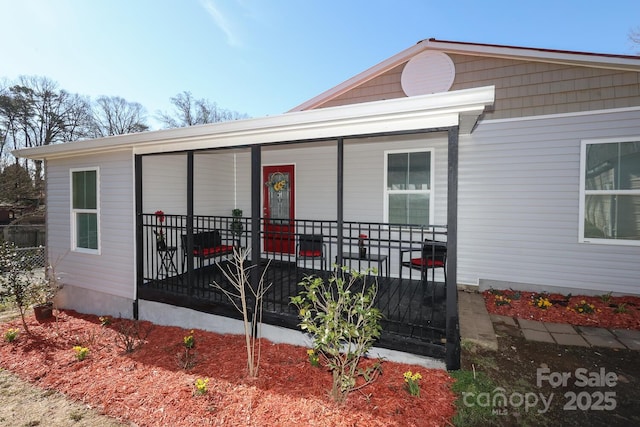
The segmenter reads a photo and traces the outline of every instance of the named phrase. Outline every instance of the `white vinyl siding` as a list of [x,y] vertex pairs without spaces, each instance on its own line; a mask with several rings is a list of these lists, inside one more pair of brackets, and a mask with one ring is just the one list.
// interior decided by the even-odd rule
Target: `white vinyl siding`
[[344,193],[344,217],[345,221],[385,222],[387,217],[386,213],[385,198],[386,153],[390,151],[397,152],[424,151],[428,150],[431,154],[431,173],[430,208],[429,221],[431,225],[446,225],[447,205],[447,146],[448,142],[446,133],[428,133],[422,134],[361,139],[345,140]]
[[[47,190],[47,248],[49,260],[56,267],[56,271],[65,284],[131,299],[135,298],[135,249],[133,167],[132,153],[127,150],[94,156],[80,156],[62,159],[51,159],[46,162]],[[100,244],[100,254],[96,255],[72,250],[71,230],[71,187],[69,183],[71,170],[84,170],[97,167],[100,172],[99,186]]]
[[[334,220],[338,217],[336,206],[337,176],[337,152],[335,140],[329,142],[289,145],[281,147],[264,147],[262,154],[262,166],[270,165],[291,164],[295,165],[295,215],[299,219]],[[244,178],[249,179],[249,175]]]
[[636,294],[640,292],[638,280],[640,276],[639,247],[587,245],[578,242],[580,191],[580,140],[607,137],[626,137],[640,134],[640,110],[606,110],[591,114],[549,116],[532,119],[516,119],[481,122],[471,136],[461,136],[459,161],[458,282],[476,284],[481,281],[498,281],[589,290],[608,291]]
[[142,163],[143,213],[153,213],[160,210],[169,215],[186,215],[187,203],[187,154],[164,154],[166,155],[143,156]]

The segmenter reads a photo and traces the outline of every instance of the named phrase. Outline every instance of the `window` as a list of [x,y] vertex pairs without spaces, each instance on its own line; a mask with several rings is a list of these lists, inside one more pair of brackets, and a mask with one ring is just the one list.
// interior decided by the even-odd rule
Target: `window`
[[581,154],[580,242],[640,245],[640,138],[630,140],[611,140],[583,141]]
[[86,252],[97,253],[99,248],[99,234],[98,211],[99,202],[98,197],[98,169],[90,169],[86,170],[71,170],[71,189],[72,199],[71,203],[72,219],[72,249]]
[[406,152],[386,152],[385,161],[386,165],[385,184],[385,221],[395,224],[429,225],[432,215],[432,162],[433,158],[432,151],[418,150]]

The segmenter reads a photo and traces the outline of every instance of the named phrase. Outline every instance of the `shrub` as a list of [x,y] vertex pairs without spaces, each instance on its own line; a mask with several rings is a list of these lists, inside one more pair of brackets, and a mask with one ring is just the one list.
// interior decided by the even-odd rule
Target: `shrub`
[[20,255],[13,244],[8,242],[3,242],[0,246],[0,300],[13,302],[20,314],[23,327],[26,333],[30,334],[25,318],[25,314],[28,307],[32,304],[38,301],[41,288],[41,285],[29,267],[25,267],[24,256]]
[[[307,275],[299,285],[304,288],[299,295],[291,298],[291,303],[298,308],[301,321],[300,326],[302,330],[309,333],[313,338],[313,350],[322,363],[329,368],[333,376],[331,395],[335,401],[344,401],[350,392],[360,389],[375,380],[382,373],[381,360],[365,369],[359,367],[361,360],[379,337],[382,329],[380,324],[381,314],[374,306],[377,290],[377,283],[367,286],[368,275],[353,270],[347,275],[347,268],[343,267],[331,276],[327,284],[322,278]],[[357,378],[362,378],[361,384],[357,383]],[[356,288],[362,284],[361,290]]]
[[9,328],[6,332],[5,330],[4,337],[5,341],[10,342],[8,343],[14,342],[17,338],[19,334],[19,330],[16,328]]
[[[247,265],[246,261],[250,251],[244,248],[236,247],[232,259],[226,268],[221,268],[224,276],[232,286],[233,290],[228,290],[218,282],[214,282],[210,286],[214,287],[224,293],[237,310],[241,313],[244,325],[245,341],[247,356],[248,375],[253,378],[258,377],[259,364],[261,351],[259,338],[262,319],[263,298],[271,284],[265,286],[264,280],[269,264],[265,268],[255,289],[251,286],[250,271],[256,265]],[[253,298],[253,308],[249,305]]]
[[119,319],[116,326],[115,344],[126,353],[131,353],[145,342],[149,334],[150,334],[154,326],[144,327],[139,320],[127,320]]

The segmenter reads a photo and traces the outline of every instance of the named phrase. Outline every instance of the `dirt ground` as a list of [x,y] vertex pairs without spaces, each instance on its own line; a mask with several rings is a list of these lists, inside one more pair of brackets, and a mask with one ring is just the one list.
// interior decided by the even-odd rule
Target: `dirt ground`
[[[77,402],[54,390],[44,390],[32,385],[6,370],[0,368],[0,425],[10,427],[66,427],[70,426],[85,427],[121,427],[125,425],[109,417],[102,415],[97,411],[86,405]],[[0,324],[12,320],[18,316],[17,311],[13,310],[4,310],[0,306]]]
[[[590,348],[533,342],[525,340],[518,329],[501,324],[494,326],[498,335],[498,352],[475,348],[467,348],[463,353],[462,368],[486,373],[501,390],[492,393],[492,399],[499,392],[503,392],[507,398],[513,398],[503,411],[497,411],[492,424],[500,426],[522,425],[545,426],[640,426],[640,351],[618,350],[603,348]],[[520,399],[516,392],[525,397],[529,392],[530,404],[528,410],[524,409],[526,405],[519,405]],[[551,401],[548,411],[544,410],[543,398]],[[474,403],[474,399],[469,398],[469,402]]]
[[96,411],[85,405],[75,402],[54,390],[43,390],[21,380],[16,376],[5,370],[0,370],[0,425],[4,426],[29,427],[35,426],[52,427],[66,427],[70,426],[85,427],[119,427],[124,425],[106,416],[101,415]]

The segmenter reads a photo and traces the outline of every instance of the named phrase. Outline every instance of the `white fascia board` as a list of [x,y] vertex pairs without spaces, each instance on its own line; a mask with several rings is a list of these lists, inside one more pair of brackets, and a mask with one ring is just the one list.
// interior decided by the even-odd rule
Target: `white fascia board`
[[384,132],[397,132],[459,125],[459,115],[480,115],[488,106],[493,105],[495,97],[495,86],[484,87],[405,98],[401,98],[306,111],[287,113],[277,116],[217,123],[213,124],[133,134],[24,149],[14,151],[15,156],[39,159],[65,157],[126,149],[132,149],[139,154],[272,143],[369,134]]
[[139,145],[134,148],[136,154],[144,154],[179,151],[242,146],[314,139],[324,139],[337,138],[341,136],[350,136],[410,130],[449,127],[458,125],[458,113],[443,113],[427,117],[421,116],[402,116],[392,121],[381,118],[352,121],[348,120],[328,126],[292,126],[281,129],[276,137],[267,129],[257,129],[231,134],[212,134],[196,139],[175,140],[169,144],[153,144]]

